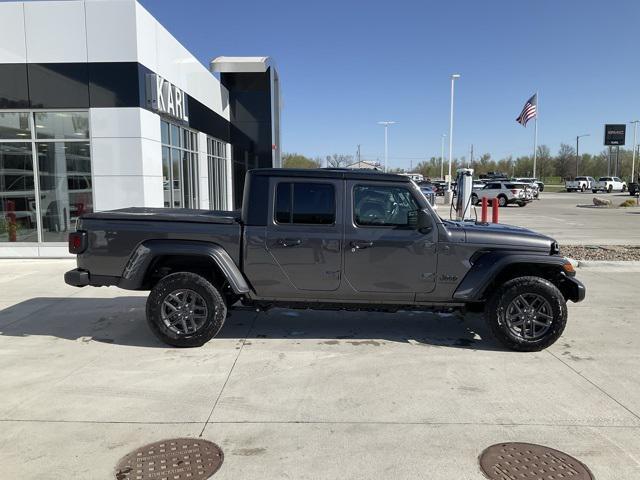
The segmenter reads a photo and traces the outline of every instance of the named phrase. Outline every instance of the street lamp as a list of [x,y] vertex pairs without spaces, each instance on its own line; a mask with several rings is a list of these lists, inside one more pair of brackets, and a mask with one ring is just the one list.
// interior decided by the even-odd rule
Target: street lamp
[[444,141],[447,136],[446,134],[442,134],[441,137],[441,158],[440,156],[441,162],[441,173],[440,177],[443,181],[444,179],[444,172],[443,168],[444,164]]
[[449,166],[448,171],[447,190],[450,196],[451,190],[451,176],[453,148],[453,129],[454,107],[454,87],[456,79],[460,78],[460,74],[451,74],[451,87],[450,110],[450,121],[449,144]]
[[389,125],[392,125],[398,123],[394,121],[381,121],[377,123],[384,126],[384,172],[388,171],[387,170],[388,158],[388,129]]
[[578,176],[579,162],[579,139],[586,136],[590,136],[590,134],[584,134],[576,136],[576,177]]
[[637,145],[636,141],[637,137],[637,127],[640,122],[639,120],[635,120],[630,122],[630,123],[634,124],[633,150],[632,159],[632,164],[631,177],[630,182],[634,182],[635,166],[635,162]]

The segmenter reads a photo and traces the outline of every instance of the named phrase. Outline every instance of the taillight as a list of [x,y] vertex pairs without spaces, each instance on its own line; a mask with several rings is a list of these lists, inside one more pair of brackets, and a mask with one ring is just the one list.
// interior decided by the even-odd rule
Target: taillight
[[77,231],[69,234],[68,241],[68,249],[71,254],[79,254],[86,250],[87,246],[87,231]]

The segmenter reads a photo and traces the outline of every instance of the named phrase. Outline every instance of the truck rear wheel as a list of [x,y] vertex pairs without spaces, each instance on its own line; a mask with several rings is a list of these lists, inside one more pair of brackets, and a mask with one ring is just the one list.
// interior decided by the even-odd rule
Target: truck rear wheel
[[201,276],[190,272],[179,272],[165,276],[154,286],[147,300],[146,309],[147,321],[153,333],[163,342],[176,347],[195,347],[203,345],[217,334],[223,325],[227,315],[227,308],[223,298],[216,288],[207,280]]
[[566,302],[562,294],[555,285],[541,277],[528,276],[513,279],[500,286],[486,305],[485,316],[489,327],[496,338],[507,348],[518,351],[540,351],[553,344],[563,333],[567,320],[567,311]]

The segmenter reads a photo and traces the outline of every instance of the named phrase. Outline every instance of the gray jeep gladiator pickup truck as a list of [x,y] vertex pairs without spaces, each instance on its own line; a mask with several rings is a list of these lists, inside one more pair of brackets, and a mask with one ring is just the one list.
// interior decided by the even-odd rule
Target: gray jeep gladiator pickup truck
[[149,327],[163,342],[180,347],[200,346],[219,333],[230,308],[242,306],[260,309],[272,307],[365,310],[483,310],[492,333],[509,349],[532,352],[549,346],[561,336],[567,322],[567,299],[579,303],[585,296],[585,287],[577,280],[571,263],[559,255],[558,244],[552,239],[525,229],[506,225],[448,221],[439,217],[414,183],[404,176],[337,169],[298,170],[280,169],[256,169],[247,173],[242,212],[176,209],[134,208],[83,215],[69,238],[69,252],[77,254],[77,268],[64,274],[66,283],[80,287],[114,285],[124,289],[150,290],[146,310]]

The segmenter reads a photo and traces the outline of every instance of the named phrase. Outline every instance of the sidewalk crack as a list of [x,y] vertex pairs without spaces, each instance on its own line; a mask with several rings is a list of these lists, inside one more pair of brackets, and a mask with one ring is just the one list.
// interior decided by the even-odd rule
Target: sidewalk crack
[[257,312],[253,318],[251,325],[244,337],[241,346],[222,387],[219,393],[216,398],[209,415],[200,432],[199,437],[202,437],[204,432],[210,421],[213,415],[215,409],[222,395],[239,358],[243,350],[248,338],[250,334],[253,330],[258,314]]

